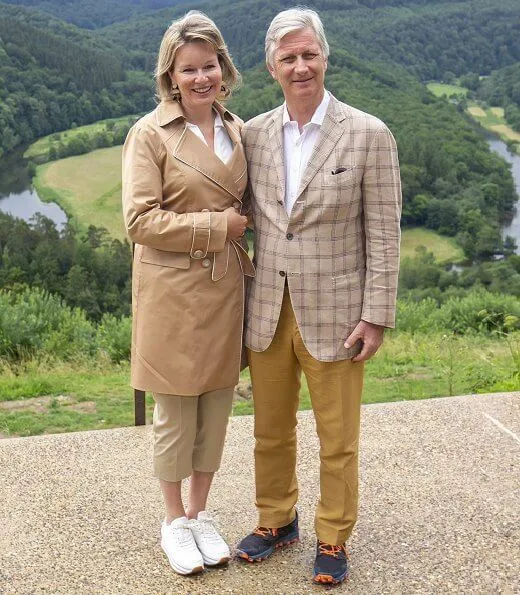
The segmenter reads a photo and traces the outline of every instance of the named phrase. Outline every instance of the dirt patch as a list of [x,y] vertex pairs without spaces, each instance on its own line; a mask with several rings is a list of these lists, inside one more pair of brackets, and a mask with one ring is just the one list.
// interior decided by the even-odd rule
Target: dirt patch
[[80,402],[79,404],[75,398],[67,395],[60,395],[56,396],[43,396],[17,400],[0,402],[0,410],[13,412],[22,411],[26,411],[36,413],[47,413],[52,407],[61,407],[83,413],[93,413],[97,410],[95,402]]

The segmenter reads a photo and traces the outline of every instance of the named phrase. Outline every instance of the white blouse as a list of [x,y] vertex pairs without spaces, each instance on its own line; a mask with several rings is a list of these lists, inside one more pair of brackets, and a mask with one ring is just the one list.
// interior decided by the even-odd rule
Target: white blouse
[[[233,144],[225,127],[219,113],[215,113],[214,130],[214,152],[225,164],[229,161],[233,152]],[[186,122],[186,126],[195,134],[207,145],[206,139],[198,126],[189,122]]]

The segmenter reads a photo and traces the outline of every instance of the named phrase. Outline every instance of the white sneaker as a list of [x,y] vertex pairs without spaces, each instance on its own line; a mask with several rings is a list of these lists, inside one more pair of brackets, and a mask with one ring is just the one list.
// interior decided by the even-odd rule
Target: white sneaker
[[173,520],[170,524],[163,520],[161,528],[161,546],[167,556],[171,566],[178,573],[184,575],[192,574],[203,571],[204,567],[203,559],[200,552],[197,547],[190,526],[190,521],[184,516]]
[[206,511],[202,511],[198,513],[197,519],[193,519],[189,521],[193,536],[197,546],[203,558],[204,564],[208,566],[214,566],[226,563],[231,558],[229,547],[216,529],[214,521]]

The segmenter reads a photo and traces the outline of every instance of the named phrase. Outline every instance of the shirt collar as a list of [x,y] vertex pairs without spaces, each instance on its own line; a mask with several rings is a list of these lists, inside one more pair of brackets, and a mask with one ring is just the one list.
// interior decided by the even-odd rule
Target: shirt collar
[[[321,126],[323,123],[330,100],[330,96],[329,92],[325,90],[323,98],[319,105],[315,111],[309,123],[312,123]],[[284,126],[291,121],[288,111],[286,102],[284,102],[283,107],[283,113],[282,126]]]
[[[215,116],[214,121],[214,129],[220,128],[224,128],[224,124],[221,116],[220,113],[215,110],[214,111]],[[190,128],[197,128],[197,125],[194,124],[190,122],[186,121],[186,126]]]

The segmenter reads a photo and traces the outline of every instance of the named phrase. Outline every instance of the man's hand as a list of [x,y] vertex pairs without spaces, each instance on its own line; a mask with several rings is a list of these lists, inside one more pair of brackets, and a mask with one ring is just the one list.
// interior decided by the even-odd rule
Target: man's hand
[[351,360],[357,362],[366,361],[374,355],[382,344],[385,327],[361,320],[346,340],[344,344],[347,349],[351,347],[359,340],[361,340],[363,345],[360,353]]
[[237,240],[244,235],[245,230],[247,223],[247,217],[241,215],[236,211],[234,207],[230,207],[222,211],[226,214],[227,222],[227,240]]

